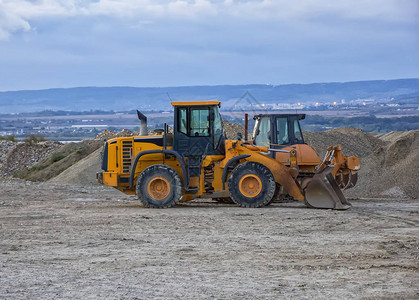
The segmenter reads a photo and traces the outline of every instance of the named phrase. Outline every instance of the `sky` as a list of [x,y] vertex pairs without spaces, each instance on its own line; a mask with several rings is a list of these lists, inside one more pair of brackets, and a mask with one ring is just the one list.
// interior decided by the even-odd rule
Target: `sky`
[[118,0],[26,0],[0,0],[0,91],[85,86],[132,86],[143,87],[240,84],[275,84],[357,81],[419,77],[419,0],[298,0]]

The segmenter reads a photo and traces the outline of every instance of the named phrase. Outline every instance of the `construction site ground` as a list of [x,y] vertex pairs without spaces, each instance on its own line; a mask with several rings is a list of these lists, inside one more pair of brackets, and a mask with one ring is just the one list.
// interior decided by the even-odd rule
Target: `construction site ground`
[[103,186],[78,186],[53,183],[35,183],[18,179],[0,179],[0,299],[108,298],[137,299],[177,298],[182,299],[272,299],[285,298],[310,299],[314,298],[335,299],[349,298],[382,299],[419,299],[418,259],[419,235],[419,201],[414,199],[364,199],[352,200],[353,207],[347,211],[309,209],[299,202],[275,203],[268,207],[257,209],[245,209],[204,199],[182,204],[170,209],[163,210],[142,208],[135,196],[128,196]]

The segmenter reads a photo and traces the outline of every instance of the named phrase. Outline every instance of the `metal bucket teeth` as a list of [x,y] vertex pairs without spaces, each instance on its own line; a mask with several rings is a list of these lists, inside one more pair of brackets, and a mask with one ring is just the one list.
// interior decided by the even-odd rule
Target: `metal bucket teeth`
[[345,210],[351,207],[351,204],[347,201],[335,180],[333,176],[330,172],[333,170],[333,166],[330,166],[315,174],[313,178],[310,182],[305,190],[305,202],[307,206],[315,208],[320,208],[341,210]]

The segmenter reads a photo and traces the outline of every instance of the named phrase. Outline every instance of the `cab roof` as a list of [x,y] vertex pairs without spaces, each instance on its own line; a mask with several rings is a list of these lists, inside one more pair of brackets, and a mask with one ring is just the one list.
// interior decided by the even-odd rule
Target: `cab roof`
[[298,118],[298,120],[302,120],[305,119],[306,115],[307,114],[259,114],[254,116],[254,119],[262,117],[292,117],[294,116]]
[[215,105],[220,106],[221,102],[219,101],[175,101],[170,103],[174,106],[204,106]]

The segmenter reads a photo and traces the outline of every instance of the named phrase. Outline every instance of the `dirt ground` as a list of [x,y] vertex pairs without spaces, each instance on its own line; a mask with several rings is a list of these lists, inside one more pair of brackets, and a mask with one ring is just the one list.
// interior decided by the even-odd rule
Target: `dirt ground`
[[287,298],[310,299],[314,298],[419,299],[418,261],[419,257],[419,200],[375,199],[352,200],[353,207],[347,211],[318,210],[305,208],[301,203],[275,203],[268,207],[257,209],[246,209],[207,200],[200,200],[178,205],[174,208],[162,210],[142,208],[137,199],[105,187],[84,187],[3,179],[0,183],[0,299],[40,298],[44,299],[67,298],[169,299],[173,298],[192,299],[270,299]]

